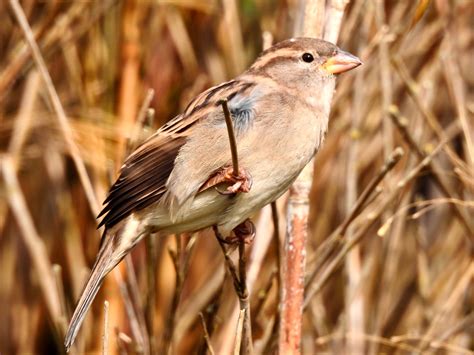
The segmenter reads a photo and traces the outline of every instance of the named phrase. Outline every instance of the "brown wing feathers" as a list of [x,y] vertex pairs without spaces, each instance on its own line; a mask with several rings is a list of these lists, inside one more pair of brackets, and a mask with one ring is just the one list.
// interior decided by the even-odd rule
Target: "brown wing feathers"
[[141,146],[127,159],[120,172],[119,177],[110,190],[109,194],[104,202],[104,207],[98,216],[103,218],[98,227],[104,226],[109,229],[133,212],[147,207],[154,203],[158,202],[166,191],[166,182],[173,169],[175,160],[181,147],[185,144],[187,136],[195,123],[207,116],[211,110],[218,109],[218,101],[224,98],[230,99],[239,93],[249,89],[254,85],[248,82],[231,81],[209,89],[198,96],[188,106],[183,114],[168,122],[152,137]]
[[159,200],[165,191],[165,184],[173,168],[174,161],[181,147],[185,142],[185,137],[172,138],[166,136],[162,137],[157,136],[151,139],[138,151],[128,158],[121,170],[119,178],[112,187],[107,198],[104,203],[106,205],[101,212],[98,217],[105,215],[99,226],[105,225],[108,230],[121,220],[134,211],[142,209]]

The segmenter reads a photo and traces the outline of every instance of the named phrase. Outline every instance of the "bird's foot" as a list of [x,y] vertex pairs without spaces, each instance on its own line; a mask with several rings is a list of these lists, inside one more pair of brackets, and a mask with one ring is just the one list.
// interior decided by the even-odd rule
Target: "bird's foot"
[[223,191],[217,190],[220,194],[227,195],[234,195],[240,192],[246,193],[250,191],[252,184],[252,176],[243,169],[239,169],[239,174],[234,174],[233,168],[229,166],[230,167],[225,167],[219,170],[206,181],[198,191],[201,192],[210,188],[218,185],[222,183],[231,184]]
[[245,221],[240,224],[232,230],[231,235],[224,237],[219,233],[216,233],[217,238],[222,242],[226,244],[234,245],[239,244],[243,242],[246,244],[251,244],[256,236],[256,229],[254,223],[250,219],[246,219]]

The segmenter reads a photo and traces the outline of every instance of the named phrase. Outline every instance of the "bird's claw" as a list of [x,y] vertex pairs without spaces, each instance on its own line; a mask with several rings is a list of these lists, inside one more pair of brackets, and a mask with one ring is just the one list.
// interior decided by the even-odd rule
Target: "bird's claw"
[[227,244],[238,244],[242,242],[242,241],[246,244],[251,244],[256,236],[256,229],[254,223],[250,219],[246,219],[246,220],[233,229],[231,235],[227,237],[219,239]]
[[240,192],[246,193],[250,191],[253,182],[251,176],[243,169],[239,169],[239,173],[235,175],[232,167],[225,167],[210,177],[203,185],[200,189],[199,192],[206,190],[211,187],[217,186],[218,184],[225,183],[232,184],[223,191],[216,189],[220,194],[225,195],[234,195]]
[[218,190],[218,192],[224,195],[233,195],[239,192],[246,193],[250,191],[252,184],[252,179],[250,175],[243,169],[239,169],[239,173],[237,175],[233,173],[233,168],[227,168],[224,173],[223,182],[227,182],[232,184],[225,189],[227,190],[221,191]]

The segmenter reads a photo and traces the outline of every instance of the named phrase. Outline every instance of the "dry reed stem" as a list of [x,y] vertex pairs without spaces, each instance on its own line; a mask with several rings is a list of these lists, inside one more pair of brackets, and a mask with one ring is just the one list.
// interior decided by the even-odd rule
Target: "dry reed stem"
[[103,328],[102,349],[102,354],[104,355],[108,355],[109,351],[109,320],[108,316],[109,310],[109,303],[108,301],[104,301],[104,324]]
[[474,278],[474,262],[472,259],[463,273],[454,279],[458,280],[450,293],[449,297],[432,321],[420,344],[419,343],[418,352],[423,353],[431,344],[424,339],[436,339],[439,332],[439,327],[445,323],[442,323],[448,320],[452,311],[462,302],[468,288],[470,285],[472,288],[472,281]]
[[[445,139],[445,131],[438,121],[437,117],[435,115],[424,102],[423,98],[420,95],[420,90],[418,85],[415,80],[411,77],[406,65],[400,56],[393,56],[392,61],[393,65],[407,89],[410,96],[413,100],[422,115],[428,124],[428,125],[440,140]],[[462,167],[465,165],[462,161],[450,146],[446,145],[444,149],[449,158],[452,160],[453,164]]]
[[205,320],[203,315],[202,312],[199,312],[199,315],[200,319],[204,334],[204,338],[206,345],[208,352],[209,350],[210,355],[214,355],[215,354],[211,343],[210,340],[209,332],[208,332]]
[[384,0],[376,0],[375,9],[375,17],[378,29],[381,34],[381,39],[378,45],[378,53],[380,64],[379,66],[380,70],[380,80],[382,88],[382,131],[384,143],[384,157],[387,158],[393,149],[393,131],[391,126],[387,119],[387,113],[389,105],[392,104],[393,96],[392,78],[389,57],[389,47],[388,43],[389,33],[389,29],[386,24],[385,5]]
[[366,342],[386,345],[397,350],[408,352],[412,352],[416,350],[416,347],[408,344],[401,343],[397,343],[396,341],[379,336],[368,334],[360,334],[344,333],[339,334],[330,334],[326,336],[320,337],[315,340],[316,344],[321,345],[328,343],[337,339],[356,339],[360,342],[362,340]]
[[306,296],[305,305],[316,294],[321,291],[321,289],[339,266],[349,251],[363,239],[367,232],[384,212],[393,200],[398,197],[400,192],[422,171],[429,165],[432,160],[439,152],[452,136],[458,133],[459,129],[457,126],[453,126],[452,129],[447,131],[446,136],[447,138],[444,140],[428,155],[401,180],[397,183],[396,188],[392,190],[388,196],[378,208],[367,216],[367,222],[355,234],[352,239],[346,242],[339,253],[331,260],[321,274],[320,278],[315,280],[313,285],[309,289]]
[[[155,94],[153,89],[148,89],[144,99],[138,113],[138,115],[130,137],[127,143],[126,155],[130,154],[137,146],[141,143],[140,138],[141,133],[146,125],[151,125],[153,121],[154,117],[154,111],[149,109],[150,106]],[[126,158],[125,155],[122,160]]]
[[[118,116],[119,116],[121,132],[128,132],[133,125],[137,117],[139,78],[140,58],[139,60],[140,48],[140,28],[139,24],[140,18],[140,8],[137,0],[126,1],[123,8],[122,27],[121,29],[123,38],[120,52],[122,59],[122,70],[119,94]],[[118,143],[116,161],[118,169],[122,161],[126,148],[127,136],[121,135]]]
[[48,313],[58,332],[62,334],[66,331],[61,320],[61,298],[58,294],[52,266],[50,262],[46,248],[43,241],[37,232],[26,201],[16,175],[16,169],[11,158],[7,156],[3,156],[0,161],[2,174],[6,187],[8,201],[22,233],[21,234],[26,247],[37,275],[38,282],[48,310]]
[[139,348],[144,349],[141,351],[145,354],[150,354],[150,344],[149,342],[150,336],[148,333],[145,317],[144,310],[142,303],[141,296],[137,279],[132,260],[131,255],[127,255],[124,260],[126,272],[126,281],[125,286],[128,291],[128,293],[133,311],[134,323],[137,325],[139,333],[139,337],[136,338]]
[[[346,6],[350,3],[350,0],[329,0],[326,7],[324,27],[324,39],[333,43],[337,43],[338,39]],[[307,26],[310,26],[311,23],[315,23],[313,19],[310,14],[306,14],[310,17],[307,17]],[[304,33],[309,35],[314,36],[314,34],[310,28],[305,27]]]
[[223,280],[225,275],[225,268],[217,268],[216,272],[213,272],[211,278],[207,280],[205,284],[200,289],[196,290],[195,295],[192,300],[190,300],[181,307],[181,312],[178,313],[178,319],[176,323],[176,333],[175,338],[178,343],[182,339],[184,335],[196,320],[196,315],[204,309],[209,304],[216,294],[220,291],[223,284]]
[[455,105],[465,138],[466,149],[467,153],[467,163],[470,164],[471,168],[474,168],[474,143],[472,135],[474,127],[469,122],[467,115],[466,101],[467,100],[465,87],[458,63],[453,56],[456,46],[456,35],[451,25],[446,30],[446,39],[445,43],[447,47],[442,58],[443,67],[447,83],[453,97]]
[[148,350],[143,347],[145,340],[143,339],[142,328],[141,329],[139,318],[129,291],[126,283],[123,279],[121,274],[117,268],[117,271],[113,273],[116,283],[119,287],[120,292],[128,319],[130,324],[130,329],[138,349],[142,352]]
[[66,329],[67,325],[66,321],[67,315],[66,303],[65,301],[64,286],[62,280],[62,267],[57,264],[53,264],[52,269],[55,280],[56,291],[59,297],[61,314],[60,320],[61,324],[61,329]]
[[[469,284],[459,302],[438,322],[432,339],[424,336],[446,303],[470,260],[464,237],[469,233],[450,204],[456,204],[469,216],[474,188],[463,109],[468,123],[473,110],[471,86],[474,78],[469,70],[470,31],[468,14],[474,9],[470,1],[384,2],[388,37],[377,29],[375,1],[352,0],[343,20],[340,47],[360,56],[366,65],[352,75],[340,76],[333,106],[329,132],[323,149],[318,154],[310,204],[315,213],[308,218],[311,226],[309,272],[318,262],[320,275],[353,232],[357,234],[371,214],[376,220],[361,243],[361,295],[371,311],[365,313],[364,333],[347,332],[348,319],[355,306],[341,296],[350,292],[346,272],[335,272],[320,294],[312,299],[304,316],[302,353],[351,353],[351,342],[362,342],[368,354],[414,352],[424,341],[427,353],[469,353],[472,318]],[[34,225],[48,249],[48,259],[62,265],[68,306],[80,291],[86,265],[95,252],[95,240],[90,241],[94,226],[73,166],[45,92],[40,92],[30,113],[25,106],[30,78],[35,62],[12,13],[0,25],[0,86],[9,80],[6,90],[0,90],[0,139],[5,150],[19,132],[23,136],[16,157],[11,156]],[[105,193],[103,166],[114,153],[118,135],[116,109],[120,100],[117,89],[120,82],[120,23],[124,13],[121,5],[104,11],[99,3],[41,3],[35,0],[21,3],[69,118],[78,145],[99,197]],[[221,27],[219,1],[168,0],[157,5],[140,2],[141,26],[139,81],[140,88],[153,87],[159,94],[152,103],[159,108],[159,121],[178,113],[179,97],[191,97],[210,83],[217,84],[233,76],[227,28]],[[357,196],[378,173],[383,146],[381,113],[383,84],[380,80],[381,64],[378,53],[382,40],[389,40],[390,55],[401,57],[411,83],[397,73],[392,80],[393,102],[410,121],[407,129],[423,153],[430,152],[438,136],[425,116],[434,117],[442,131],[457,120],[462,130],[433,162],[438,173],[457,198],[449,199],[438,187],[429,169],[416,176],[390,205],[389,221],[372,213],[381,208],[389,190],[415,166],[417,153],[407,155],[383,182],[384,190],[374,189],[346,230],[346,237],[334,240],[331,250],[319,245],[345,221]],[[60,351],[53,339],[55,330],[35,276],[22,262],[28,255],[16,217],[7,200],[8,193],[1,181],[0,197],[0,300],[7,312],[0,312],[0,323],[9,324],[0,331],[0,353]],[[198,243],[177,314],[172,347],[183,354],[198,349],[200,355],[207,351],[198,314],[202,311],[216,353],[232,353],[239,307],[227,282],[223,282],[225,268],[218,267],[213,240],[202,236]],[[276,290],[270,282],[276,259],[267,249],[273,231],[269,208],[265,208],[256,224],[258,233],[249,255],[247,280],[252,308],[252,324],[256,353],[275,351],[271,340],[276,308]],[[260,28],[270,32],[279,40],[287,37],[293,21],[304,17],[305,1],[281,2],[270,8],[259,1],[237,3],[243,22],[230,25],[240,26],[244,45],[242,59],[249,64],[258,53]],[[192,41],[199,67],[194,77],[188,74],[178,47],[183,32],[170,30],[162,8],[173,5]],[[136,341],[125,334],[131,326],[121,307],[109,306],[109,325],[115,330],[113,316],[120,320],[122,331],[110,342],[110,351],[133,352]],[[101,352],[102,316],[88,316],[76,352]],[[155,318],[157,330],[166,314],[161,310],[172,300],[173,290],[157,288],[158,309],[145,311]],[[143,249],[139,247],[136,253],[138,292],[146,294]],[[352,136],[350,119],[360,117],[360,124]],[[323,8],[317,21],[324,20],[327,1],[316,3]],[[9,1],[0,2],[0,13],[9,13]],[[458,77],[452,77],[449,57],[455,62]],[[404,144],[406,140],[396,131],[394,144]],[[453,85],[463,85],[465,98],[454,90]],[[136,287],[128,285],[136,309]],[[411,96],[410,89],[415,89],[419,104]],[[262,299],[260,289],[272,290]],[[285,230],[285,218],[281,219],[280,230]],[[138,136],[140,140],[148,134],[148,129]],[[347,150],[358,145],[359,153]],[[31,289],[41,297],[31,298]],[[25,122],[19,122],[23,109]],[[357,185],[345,184],[348,178]],[[357,140],[349,144],[349,135]],[[357,158],[347,164],[351,155]],[[348,271],[357,276],[354,267]]]
[[236,0],[221,0],[218,2],[222,2],[223,12],[221,30],[225,39],[222,44],[224,48],[224,52],[226,53],[231,64],[230,71],[232,75],[240,74],[245,68],[246,63],[244,57],[244,50],[241,27],[239,17],[238,8]]
[[374,192],[379,184],[385,177],[396,165],[400,160],[403,155],[403,150],[400,148],[396,148],[388,158],[378,174],[374,177],[359,197],[349,214],[342,223],[325,241],[320,247],[321,253],[318,257],[316,264],[308,274],[306,283],[307,293],[305,297],[304,308],[306,308],[310,300],[315,294],[314,290],[311,285],[316,279],[324,263],[329,262],[330,258],[343,240],[345,234],[351,223],[356,217],[360,215],[363,210],[364,206],[368,206],[367,201]]
[[223,237],[219,232],[215,225],[213,228],[216,238],[224,256],[227,268],[232,278],[235,291],[239,301],[240,312],[238,322],[241,322],[240,317],[244,314],[242,327],[237,326],[237,333],[235,337],[234,350],[239,348],[240,354],[253,354],[253,347],[251,330],[249,296],[246,279],[246,267],[245,246],[245,242],[243,239],[239,241],[238,247],[239,251],[239,259],[238,257],[239,266],[237,269],[229,254],[230,251],[226,248]]
[[246,314],[246,310],[242,308],[239,312],[239,315],[236,330],[236,336],[234,348],[233,353],[233,355],[238,355],[242,354],[241,351],[242,344],[243,340],[244,326]]
[[[348,278],[348,283],[345,296],[345,303],[348,310],[347,321],[347,329],[349,333],[359,334],[365,331],[364,326],[366,321],[364,299],[364,294],[362,268],[362,259],[360,247],[356,245],[347,257],[345,268]],[[357,201],[358,189],[358,173],[357,164],[360,151],[361,120],[362,94],[359,90],[355,90],[353,99],[351,103],[352,107],[351,128],[350,127],[351,137],[347,149],[346,187],[345,210],[348,215]],[[353,352],[363,354],[365,351],[363,342],[357,339],[348,339],[346,346],[348,352]],[[355,78],[354,87],[360,87],[363,85],[363,75],[365,74],[363,70],[358,70],[355,74]],[[353,233],[353,228],[349,226],[347,229],[347,238],[351,238]],[[366,35],[364,31],[361,35]]]
[[25,88],[20,105],[20,109],[15,120],[15,124],[10,141],[8,150],[12,160],[18,169],[20,163],[22,149],[27,139],[31,129],[32,124],[33,112],[39,89],[40,77],[38,71],[34,70],[29,73],[26,81]]
[[183,289],[185,278],[188,275],[189,263],[195,244],[197,234],[193,234],[189,239],[185,246],[183,238],[186,235],[176,236],[177,246],[177,252],[169,250],[170,255],[172,259],[175,270],[176,279],[175,283],[176,285],[173,295],[168,317],[166,321],[165,331],[163,337],[163,353],[168,354],[172,353],[174,340],[173,341],[178,306],[180,301]]
[[92,184],[89,178],[83,161],[80,155],[80,152],[73,138],[73,132],[52,80],[30,26],[23,11],[21,6],[17,0],[10,0],[10,5],[21,28],[27,42],[30,47],[37,66],[46,87],[50,99],[58,119],[59,124],[70,154],[73,160],[92,213],[95,217],[99,212],[99,205],[96,198]]
[[[10,60],[7,66],[0,72],[0,103],[5,99],[7,93],[11,87],[18,78],[20,73],[27,65],[32,53],[31,48],[27,43],[20,45],[14,56]],[[78,3],[77,6],[73,6],[70,10],[56,20],[45,36],[38,40],[41,40],[42,48],[49,49],[53,44],[57,44],[59,39],[66,31],[66,30],[74,19],[84,11],[84,3]]]
[[[299,354],[301,343],[302,316],[304,296],[304,281],[306,258],[307,227],[309,212],[309,195],[313,178],[313,164],[311,161],[303,170],[291,188],[288,206],[288,222],[285,246],[285,254],[282,267],[282,304],[280,320],[279,342],[278,349],[281,354]],[[324,38],[334,43],[337,42],[342,18],[348,0],[332,0],[325,15],[324,29]],[[303,36],[314,37],[321,29],[315,29],[319,15],[315,11],[324,7],[324,1],[314,0],[306,3],[304,16],[302,20]]]
[[193,48],[192,43],[185,25],[180,11],[173,7],[167,7],[165,14],[165,20],[171,36],[176,47],[180,60],[184,67],[185,71],[188,75],[195,75],[198,68],[198,62]]
[[[239,300],[239,306],[241,311],[245,311],[242,330],[243,334],[237,334],[235,342],[239,342],[238,349],[243,351],[244,354],[252,354],[253,352],[249,298],[249,292],[247,286],[245,246],[245,242],[243,239],[238,242],[239,255],[239,265],[238,272],[229,255],[229,252],[225,246],[222,238],[216,226],[214,226],[214,232],[225,258],[226,264],[233,279],[234,288]],[[226,124],[232,160],[233,175],[238,177],[239,173],[238,152],[234,129],[230,111],[227,102],[227,98],[222,98],[219,103],[222,107]],[[234,352],[238,345],[235,344]]]
[[[402,116],[397,106],[393,105],[389,107],[389,116],[409,146],[411,150],[415,153],[419,160],[422,160],[426,155],[416,142],[414,138],[407,128],[407,119]],[[472,254],[474,251],[474,228],[471,224],[463,209],[460,208],[458,204],[452,204],[455,214],[467,232],[466,238]],[[448,198],[455,199],[456,197],[449,186],[444,180],[440,172],[441,170],[435,160],[434,160],[429,163],[428,167],[436,183],[441,190]]]
[[[285,241],[285,252],[281,269],[282,275],[281,311],[280,318],[279,347],[279,353],[286,354],[299,354],[300,350],[302,321],[302,307],[304,296],[305,251],[307,236],[307,222],[309,206],[309,197],[308,199],[310,185],[304,183],[300,184],[297,178],[297,180],[290,189],[290,195],[288,203],[288,220],[287,233]],[[304,179],[310,173],[309,169],[305,169],[300,176]]]

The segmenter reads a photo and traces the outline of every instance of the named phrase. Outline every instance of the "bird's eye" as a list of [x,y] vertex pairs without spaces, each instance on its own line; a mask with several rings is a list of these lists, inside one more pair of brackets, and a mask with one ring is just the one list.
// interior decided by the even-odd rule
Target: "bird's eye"
[[309,53],[304,53],[302,57],[303,61],[308,62],[306,63],[311,63],[314,59],[313,55]]

